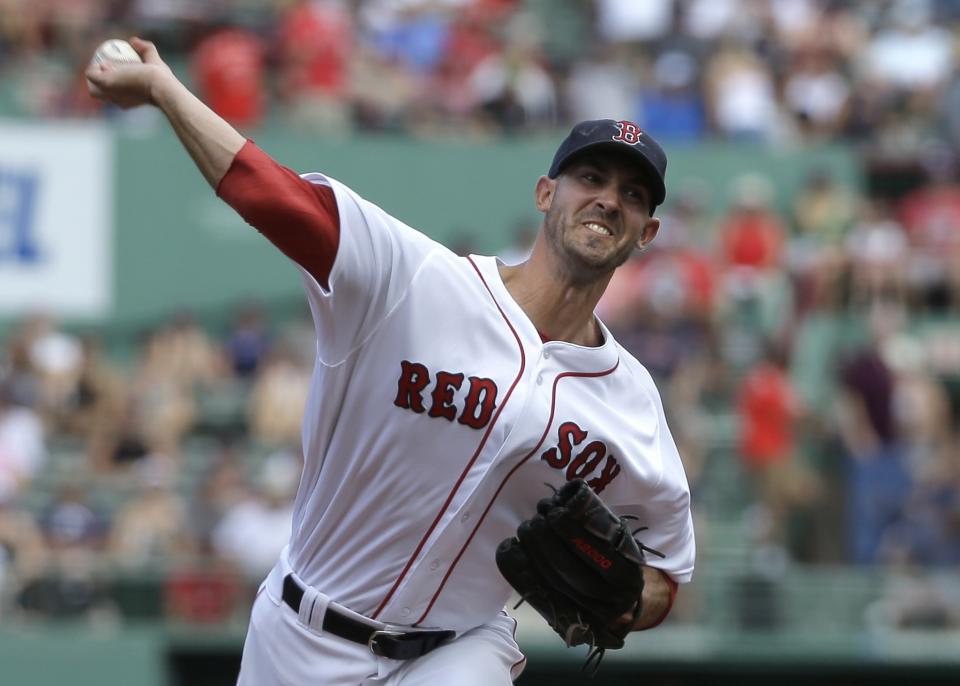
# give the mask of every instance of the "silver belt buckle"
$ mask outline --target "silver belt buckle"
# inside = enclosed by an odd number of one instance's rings
[[[379,650],[379,645],[377,644],[377,640],[382,637],[401,637],[405,635],[405,632],[386,630],[374,630],[371,634],[367,642],[368,647],[372,653],[378,656],[382,656]]]

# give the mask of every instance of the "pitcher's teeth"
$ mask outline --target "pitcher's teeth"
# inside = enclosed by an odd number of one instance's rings
[[[609,229],[598,224],[590,222],[586,223],[585,222],[585,226],[592,231],[600,234],[609,236],[612,235]]]

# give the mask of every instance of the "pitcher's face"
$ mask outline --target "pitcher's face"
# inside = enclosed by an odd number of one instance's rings
[[[589,153],[572,161],[556,179],[541,177],[537,186],[537,206],[545,215],[545,231],[548,245],[575,281],[589,281],[608,274],[625,262],[635,248],[643,247],[655,237],[660,225],[659,219],[650,217],[650,195],[642,174],[630,157],[608,152]]]

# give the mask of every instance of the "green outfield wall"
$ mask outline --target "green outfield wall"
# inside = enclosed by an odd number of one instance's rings
[[[146,137],[116,135],[116,211],[114,217],[115,318],[119,321],[148,320],[178,307],[209,309],[249,295],[269,301],[300,294],[299,279],[284,257],[215,197],[171,134],[160,132]],[[513,228],[521,221],[539,221],[533,206],[534,183],[547,166],[559,139],[556,135],[495,142],[424,141],[378,137],[331,141],[270,131],[256,135],[257,143],[281,162],[299,171],[322,171],[343,182],[405,222],[452,246],[468,243],[474,251],[498,253],[511,244]],[[807,149],[773,153],[759,148],[722,145],[672,148],[667,182],[674,196],[684,187],[697,188],[710,208],[723,208],[734,179],[742,172],[756,172],[772,180],[782,204],[813,168],[826,167],[846,183],[858,184],[857,162],[849,150],[841,148]]]
[[[135,128],[98,122],[36,123],[0,121],[0,328],[25,314],[42,308],[65,320],[140,326],[177,309],[190,308],[206,315],[240,299],[255,297],[267,303],[300,297],[300,283],[294,269],[210,190],[168,127],[145,111],[146,120]],[[279,161],[298,171],[322,171],[342,181],[398,218],[461,252],[501,253],[513,244],[517,225],[539,226],[533,200],[535,182],[547,167],[563,132],[496,140],[457,139],[429,140],[369,135],[333,140],[270,128],[255,133],[256,142]],[[769,180],[777,203],[785,210],[794,192],[814,169],[826,169],[844,183],[861,187],[859,162],[852,149],[840,147],[790,149],[720,144],[669,147],[668,202],[693,191],[712,215],[723,211],[740,175],[753,172]]]

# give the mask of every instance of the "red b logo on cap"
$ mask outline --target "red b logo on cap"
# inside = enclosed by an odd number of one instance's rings
[[[623,120],[616,122],[619,131],[617,135],[613,136],[612,140],[619,142],[623,142],[632,145],[637,144],[643,134],[639,126],[631,121]]]

